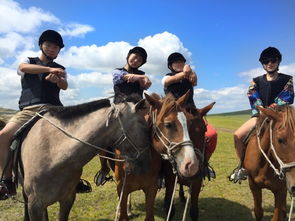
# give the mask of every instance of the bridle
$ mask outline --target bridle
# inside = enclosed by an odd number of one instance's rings
[[[272,128],[273,120],[270,120],[270,127],[269,125],[270,131],[270,149],[274,154],[275,158],[279,165],[279,169],[276,168],[271,161],[267,155],[264,151],[261,146],[261,143],[259,137],[263,126],[268,119],[269,118],[265,118],[260,127],[261,128],[256,129],[256,135],[259,149],[263,155],[274,171],[277,176],[282,180],[284,179],[286,170],[295,166],[295,162],[285,163],[281,160],[276,151],[273,144],[273,133]]]
[[[119,161],[123,162],[127,160],[134,160],[138,159],[141,154],[148,150],[148,147],[143,148],[139,148],[136,144],[130,137],[126,131],[124,127],[121,119],[120,116],[122,114],[118,108],[113,104],[112,103],[111,108],[111,109],[107,115],[106,127],[108,127],[108,125],[110,118],[113,114],[115,115],[115,119],[118,119],[120,127],[122,134],[111,146],[118,147],[121,145],[126,141],[133,147],[136,152],[136,156],[134,157],[129,157],[125,155],[123,155],[123,159],[118,159],[105,156],[98,154],[100,157],[108,159],[115,161]],[[44,119],[56,128],[63,132],[68,137],[86,145],[109,154],[116,155],[115,153],[106,149],[90,143],[79,138],[78,138],[55,123],[46,117],[39,113],[35,114]]]
[[[183,146],[191,146],[193,149],[193,144],[191,140],[187,140],[176,143],[175,142],[171,142],[163,133],[159,127],[158,127],[156,122],[157,110],[153,110],[153,112],[150,108],[150,114],[152,117],[152,122],[153,134],[157,135],[156,136],[166,148],[166,153],[161,153],[162,158],[165,160],[170,160],[168,161],[172,164],[173,172],[175,175],[177,172],[177,164],[175,158],[175,153],[179,151]]]
[[[118,119],[120,127],[122,134],[114,143],[113,145],[114,147],[118,147],[124,143],[126,140],[135,151],[136,155],[136,156],[131,158],[127,156],[123,156],[128,160],[135,160],[139,158],[141,154],[142,154],[149,149],[149,146],[148,146],[144,148],[139,148],[136,144],[130,137],[124,127],[121,119],[120,116],[122,113],[118,110],[114,104],[112,104],[112,112],[115,112],[115,116],[117,120]]]

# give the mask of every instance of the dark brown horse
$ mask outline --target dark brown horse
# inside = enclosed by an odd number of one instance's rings
[[[262,196],[262,189],[265,188],[271,190],[274,195],[275,202],[274,207],[274,214],[271,220],[274,221],[283,221],[286,217],[286,201],[287,189],[293,197],[295,194],[295,114],[295,109],[291,106],[283,106],[285,107],[280,107],[275,110],[258,107],[262,114],[259,118],[256,127],[256,132],[251,136],[245,153],[244,166],[248,173],[249,181],[249,185],[253,195],[254,201],[254,212],[257,221],[261,221],[263,219]]]
[[[138,175],[132,173],[126,175],[125,185],[124,182],[125,171],[123,163],[116,163],[115,170],[115,175],[117,182],[117,187],[118,195],[122,194],[122,198],[120,206],[120,213],[119,220],[129,220],[127,212],[127,200],[129,193],[140,189],[144,191],[146,199],[146,220],[150,221],[154,221],[154,202],[158,188],[158,182],[161,165],[161,155],[164,156],[170,160],[181,175],[185,177],[190,177],[196,174],[198,170],[199,163],[194,153],[193,146],[188,135],[187,121],[185,115],[185,110],[183,107],[189,94],[187,93],[177,100],[172,95],[168,95],[162,99],[158,96],[154,95],[150,96],[146,94],[146,100],[149,105],[149,112],[146,116],[147,121],[150,126],[152,142],[152,160],[150,170],[146,173]]]
[[[67,220],[76,196],[76,187],[82,172],[83,166],[99,153],[103,152],[110,147],[115,147],[119,149],[122,157],[128,161],[131,168],[140,173],[146,172],[150,161],[150,146],[149,132],[143,117],[139,112],[139,106],[132,103],[123,103],[115,105],[111,105],[109,101],[105,99],[70,107],[59,107],[53,108],[31,128],[22,145],[21,152],[21,157],[23,164],[24,175],[22,184],[25,201],[25,220],[39,221],[48,219],[47,212],[47,207],[55,202],[59,202],[60,206],[59,220]]]
[[[186,112],[186,116],[189,128],[189,134],[194,146],[195,151],[199,164],[199,169],[196,175],[190,178],[183,177],[180,173],[177,174],[178,178],[178,182],[182,185],[188,186],[191,198],[190,214],[191,220],[196,221],[198,220],[198,199],[200,191],[202,186],[203,176],[204,163],[205,151],[205,139],[206,125],[203,118],[212,108],[215,102],[201,109],[190,110],[190,113]],[[173,193],[176,176],[170,164],[164,161],[165,181],[166,188],[164,204],[167,215],[168,213]],[[168,218],[169,220],[173,218],[175,211],[174,206],[172,206],[171,213]]]

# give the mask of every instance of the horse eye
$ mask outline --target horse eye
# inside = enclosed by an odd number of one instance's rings
[[[285,143],[284,142],[284,139],[280,138],[278,138],[278,142],[281,144]]]
[[[164,126],[167,128],[171,128],[172,127],[172,123],[170,122],[164,122]]]

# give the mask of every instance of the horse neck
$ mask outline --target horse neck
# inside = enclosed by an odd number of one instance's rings
[[[108,119],[107,113],[108,115],[109,108],[103,108],[78,119],[73,122],[69,124],[65,124],[65,130],[74,134],[72,135],[80,140],[74,144],[76,145],[69,145],[70,150],[72,154],[71,158],[78,163],[84,165],[92,159],[97,153],[101,153],[102,151],[95,148],[89,145],[85,144],[85,142],[89,143],[97,147],[106,149],[109,145],[111,136],[114,129],[111,125],[107,127],[106,123]]]

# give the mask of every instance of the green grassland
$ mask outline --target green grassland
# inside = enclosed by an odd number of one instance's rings
[[[253,202],[251,193],[248,186],[247,180],[240,184],[234,184],[228,181],[227,177],[236,166],[238,162],[235,155],[232,136],[234,130],[242,124],[242,123],[251,116],[246,112],[234,114],[210,115],[206,119],[218,130],[218,144],[216,150],[211,159],[210,163],[214,168],[217,174],[217,178],[210,182],[206,180],[199,199],[199,207],[200,211],[199,218],[200,221],[250,221],[254,220],[253,213]],[[91,220],[109,221],[114,220],[118,200],[115,182],[109,182],[101,187],[96,187],[93,182],[93,178],[95,174],[100,168],[99,159],[96,157],[85,166],[82,178],[89,180],[93,187],[93,192],[88,194],[78,194],[74,205],[70,215],[70,220],[93,221]],[[13,221],[22,220],[23,212],[23,206],[20,187],[15,198],[0,202],[0,221],[9,220]],[[144,207],[144,196],[142,191],[138,191],[132,195],[134,216],[130,219],[136,221],[143,221],[145,216]],[[263,190],[263,206],[265,210],[265,214],[264,221],[270,221],[273,209],[273,195],[267,190]],[[163,189],[157,193],[155,208],[155,221],[165,220],[163,206],[163,201],[164,191]],[[176,207],[176,215],[174,221],[182,220],[182,214],[185,206],[179,201],[177,193],[174,200]],[[50,220],[57,220],[58,210],[58,205],[54,204],[49,209]],[[288,206],[291,200],[288,197]]]

